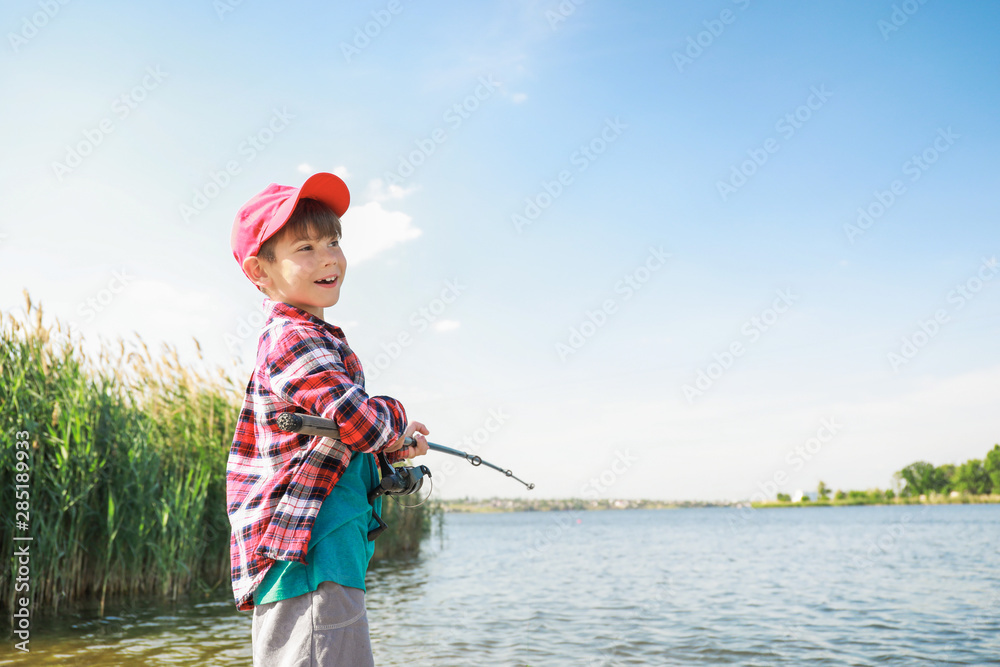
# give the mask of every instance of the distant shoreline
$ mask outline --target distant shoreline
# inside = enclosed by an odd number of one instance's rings
[[[547,500],[523,499],[488,499],[436,500],[436,504],[443,513],[498,513],[521,512],[577,511],[648,509],[723,508],[751,508],[756,509],[818,507],[838,507],[874,505],[944,505],[979,504],[1000,504],[1000,494],[943,496],[934,493],[931,497],[896,498],[889,500],[873,501],[865,499],[853,499],[798,502],[783,501],[753,502],[666,501],[621,499],[613,500],[551,499]]]
[[[466,499],[459,500],[438,500],[434,501],[441,511],[448,513],[483,513],[565,511],[617,510],[636,509],[678,509],[692,507],[719,507],[734,506],[730,503],[720,503],[693,501],[669,501],[622,499],[585,500],[581,499],[502,499],[498,498],[482,499]]]
[[[961,494],[955,496],[934,494],[929,497],[925,495],[918,497],[896,498],[889,500],[874,501],[865,499],[827,500],[799,502],[782,501],[764,502],[755,502],[750,505],[755,509],[795,507],[832,507],[870,505],[950,505],[973,504],[995,504],[1000,503],[1000,494],[983,494],[979,495]]]

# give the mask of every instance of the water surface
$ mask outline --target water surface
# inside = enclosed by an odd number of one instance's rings
[[[377,665],[747,665],[1000,664],[1000,505],[951,505],[744,510],[713,508],[702,509],[447,515],[443,533],[425,542],[419,558],[375,566],[369,573],[368,606]],[[223,597],[175,606],[129,606],[100,619],[84,610],[59,622],[35,619],[29,656],[15,652],[10,640],[0,647],[0,665],[250,665],[250,619]]]

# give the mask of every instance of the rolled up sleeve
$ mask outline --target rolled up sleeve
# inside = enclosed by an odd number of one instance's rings
[[[353,451],[377,453],[397,440],[403,434],[407,422],[405,410],[398,400],[384,396],[369,396],[362,385],[353,381],[335,341],[324,337],[310,337],[295,329],[289,329],[283,335],[291,338],[274,347],[281,352],[269,359],[268,371],[272,392],[283,401],[296,406],[310,414],[334,420],[340,429],[340,441]]]

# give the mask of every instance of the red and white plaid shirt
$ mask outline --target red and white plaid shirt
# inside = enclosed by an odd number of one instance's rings
[[[253,593],[275,560],[304,562],[313,524],[322,504],[347,467],[352,451],[377,453],[402,436],[407,422],[404,408],[397,400],[382,396],[369,397],[364,390],[364,374],[358,358],[349,347],[342,330],[294,306],[264,298],[266,322],[259,340],[256,366],[246,391],[227,464],[227,510],[231,525],[231,578],[237,609],[253,610]],[[341,440],[284,432],[276,427],[276,417],[283,412],[299,412],[333,419],[339,425]],[[388,454],[390,462],[402,459],[399,451]]]

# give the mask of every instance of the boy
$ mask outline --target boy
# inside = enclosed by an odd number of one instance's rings
[[[245,204],[236,216],[231,237],[232,252],[247,277],[264,293],[265,325],[260,336],[255,370],[248,384],[227,465],[227,509],[232,527],[231,544],[232,582],[237,609],[253,611],[252,640],[254,664],[269,667],[288,665],[373,665],[364,598],[364,577],[374,546],[367,538],[374,509],[367,501],[367,492],[379,482],[374,453],[387,453],[390,462],[427,453],[426,427],[418,422],[407,423],[404,407],[393,398],[365,394],[363,369],[341,330],[323,320],[324,309],[338,302],[347,267],[340,245],[340,218],[348,208],[350,196],[346,184],[334,174],[318,173],[307,179],[300,189],[272,184]],[[301,412],[333,419],[339,424],[341,440],[278,431],[274,420],[282,412]],[[402,446],[408,435],[416,438],[415,446]]]

